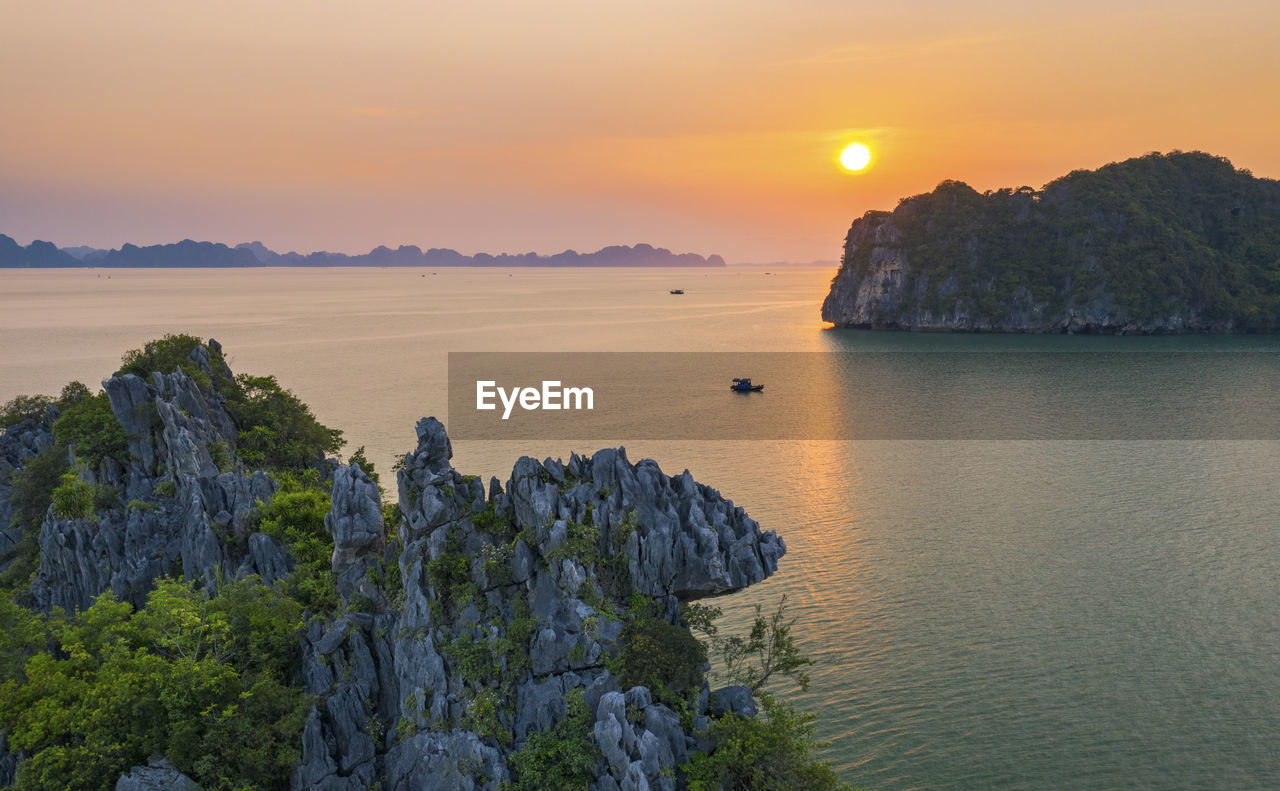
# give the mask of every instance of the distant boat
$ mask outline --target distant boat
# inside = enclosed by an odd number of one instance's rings
[[[764,384],[753,385],[750,378],[734,378],[730,389],[737,392],[762,392]]]
[[[670,294],[677,295],[681,295],[685,292],[681,289],[672,289],[671,291],[670,289]]]

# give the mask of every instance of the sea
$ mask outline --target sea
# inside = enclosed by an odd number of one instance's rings
[[[912,432],[868,439],[605,438],[674,475],[686,469],[785,538],[788,550],[771,579],[718,600],[726,634],[747,628],[757,603],[769,613],[784,599],[799,648],[815,661],[807,691],[779,682],[776,692],[815,717],[820,753],[848,783],[872,789],[1276,789],[1280,783],[1280,431],[1258,393],[1274,395],[1280,338],[1264,336],[1087,337],[938,334],[836,330],[820,320],[819,308],[834,271],[818,267],[740,267],[717,269],[498,269],[0,270],[0,402],[20,393],[56,393],[71,379],[95,385],[117,369],[122,352],[171,331],[218,339],[234,371],[273,375],[348,439],[347,453],[361,445],[382,471],[415,445],[414,422],[430,414],[447,422],[449,352],[754,352],[877,353],[876,382],[918,405],[938,393],[936,410],[917,410]],[[1074,415],[1105,410],[1118,399],[1196,420],[1227,420],[1232,430],[1102,435],[1071,429],[1026,437],[953,431],[958,411],[919,353],[976,353],[966,359],[968,398],[998,401],[1011,419],[1038,408],[1036,394],[1009,401],[1007,360],[1029,352],[1051,361],[1068,352],[1081,372],[1094,360],[1173,361],[1163,377],[1109,376],[1110,388],[1079,387]],[[454,440],[454,464],[461,472],[506,479],[517,456],[563,458],[600,447],[586,440]],[[806,391],[804,409],[838,422],[857,412],[858,365],[841,366],[831,385]],[[785,399],[787,382],[770,382],[764,394]],[[1177,404],[1165,397],[1170,380],[1180,385]],[[665,398],[661,380],[652,383],[652,399]]]

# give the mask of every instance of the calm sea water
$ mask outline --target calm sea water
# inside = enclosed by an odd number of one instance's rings
[[[792,699],[818,714],[825,755],[848,781],[873,788],[1123,789],[1280,788],[1280,443],[1273,441],[919,441],[627,443],[631,458],[654,457],[669,474],[687,468],[784,536],[790,549],[775,578],[724,600],[727,630],[742,626],[755,602],[770,608],[786,594],[802,649],[818,661],[810,690]],[[0,401],[22,392],[55,392],[70,379],[98,382],[113,371],[122,352],[166,332],[184,331],[221,341],[236,372],[273,373],[384,468],[414,444],[413,423],[424,414],[445,415],[447,351],[1280,351],[1280,339],[1011,337],[878,333],[826,330],[817,315],[830,270],[732,268],[726,270],[558,271],[502,270],[0,271]],[[505,478],[518,454],[565,457],[583,442],[455,442],[455,466],[464,471]],[[812,410],[837,416],[850,408],[837,387]]]

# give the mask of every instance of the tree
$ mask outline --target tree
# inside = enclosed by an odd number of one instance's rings
[[[311,700],[291,682],[298,649],[301,607],[252,577],[223,583],[215,596],[175,579],[161,580],[141,611],[105,593],[88,609],[68,619],[51,618],[44,624],[60,650],[26,655],[44,643],[41,630],[30,622],[36,617],[0,604],[0,624],[21,627],[9,641],[0,642],[0,724],[12,748],[27,753],[17,776],[18,789],[55,788],[110,789],[119,773],[160,753],[207,789],[283,788],[300,757],[301,732]]]
[[[813,737],[813,714],[800,714],[794,707],[763,689],[771,679],[790,678],[804,690],[809,680],[803,669],[814,662],[800,653],[789,631],[795,620],[786,620],[784,595],[773,615],[764,617],[761,605],[755,605],[755,617],[748,636],[720,637],[715,621],[721,614],[720,608],[687,601],[681,609],[688,626],[703,633],[724,665],[727,681],[747,685],[763,707],[763,717],[749,718],[729,712],[714,719],[706,735],[713,748],[693,754],[686,773],[689,791],[851,791],[847,784],[841,783],[830,766],[814,757],[813,752],[821,746]]]
[[[105,458],[123,459],[127,453],[128,447],[125,432],[113,412],[106,394],[89,395],[86,388],[66,409],[53,425],[55,438],[59,445],[70,447],[75,455],[93,469],[97,468]]]
[[[682,610],[685,619],[691,628],[703,632],[710,644],[712,653],[719,657],[725,668],[724,675],[729,682],[747,686],[755,693],[759,693],[774,675],[792,678],[802,690],[808,688],[809,678],[804,668],[814,664],[813,660],[801,654],[791,635],[791,628],[795,621],[786,619],[786,596],[783,595],[774,613],[766,619],[758,602],[755,606],[755,615],[751,629],[746,638],[737,635],[726,637],[719,636],[715,621],[721,614],[720,608],[693,602],[684,603]]]
[[[297,470],[316,466],[326,453],[335,453],[343,445],[342,430],[326,428],[316,420],[309,407],[288,390],[281,387],[274,376],[253,376],[241,374],[235,377],[235,387],[226,393],[228,409],[239,426],[237,453],[247,464],[280,470]]]

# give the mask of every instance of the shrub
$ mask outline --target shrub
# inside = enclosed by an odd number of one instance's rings
[[[93,505],[94,511],[112,510],[120,507],[123,503],[121,496],[122,490],[118,487],[98,484],[92,486]]]
[[[712,647],[725,666],[725,674],[731,683],[747,685],[754,692],[758,692],[774,675],[789,677],[802,689],[807,689],[809,681],[805,668],[813,664],[813,660],[801,655],[790,633],[794,620],[786,620],[786,598],[784,594],[774,613],[767,618],[762,614],[762,607],[757,602],[752,628],[747,637],[733,636],[722,638],[715,634],[714,628],[702,630],[709,635]],[[702,613],[694,616],[695,624],[707,623],[719,615],[719,608],[698,609],[686,607],[686,618],[692,613]]]
[[[593,568],[599,558],[600,529],[589,522],[568,521],[567,526],[566,540],[546,554],[549,560],[557,560],[571,558],[576,560],[588,568]]]
[[[159,753],[207,789],[284,788],[300,756],[301,734],[310,700],[301,690],[281,683],[298,657],[299,606],[252,578],[222,585],[216,597],[174,580],[161,580],[141,611],[104,593],[87,611],[63,620],[50,617],[44,624],[61,648],[60,653],[36,653],[22,663],[22,684],[12,675],[0,685],[0,723],[12,748],[26,753],[18,774],[18,788],[110,789],[121,772]],[[20,641],[34,646],[29,623]],[[10,621],[13,614],[0,606],[0,622]]]
[[[488,499],[483,510],[473,513],[471,517],[473,524],[478,531],[489,534],[496,538],[508,540],[514,536],[514,526],[510,519],[499,516],[496,512],[496,502]]]
[[[38,421],[42,419],[48,406],[55,402],[49,396],[37,394],[38,395],[19,395],[9,401],[0,410],[0,428],[6,428],[26,420],[33,420]]]
[[[75,404],[68,407],[53,425],[55,439],[60,445],[69,446],[77,457],[86,463],[90,468],[96,469],[105,458],[122,458],[128,453],[127,438],[121,425],[112,411],[106,393],[100,393],[96,396],[84,395]]]
[[[503,746],[508,746],[512,740],[511,732],[503,725],[501,717],[501,704],[499,693],[492,689],[484,689],[479,692],[468,702],[461,726],[462,728],[473,731],[483,739],[497,743]]]
[[[170,333],[159,339],[149,341],[140,349],[134,349],[125,353],[122,358],[122,366],[118,374],[132,374],[145,378],[156,372],[167,374],[180,370],[192,377],[201,388],[207,391],[212,383],[208,375],[201,371],[190,356],[195,348],[203,344],[202,338],[184,334],[174,334]]]
[[[324,524],[324,519],[331,507],[330,495],[318,485],[318,475],[298,476],[280,472],[275,477],[281,487],[270,501],[258,506],[258,529],[263,533],[278,539],[285,545],[297,564],[286,581],[286,589],[290,595],[314,613],[332,613],[339,607],[335,577],[331,568],[333,540]]]
[[[624,688],[639,685],[647,687],[662,702],[678,707],[683,699],[700,688],[707,655],[705,646],[685,628],[671,624],[659,618],[643,617],[632,621],[625,626],[621,634]]]
[[[381,508],[384,530],[388,543],[394,541],[398,533],[401,521],[403,520],[403,515],[398,503],[383,503]]]
[[[812,735],[813,715],[800,715],[792,707],[768,694],[760,697],[766,715],[762,718],[746,718],[730,713],[717,718],[709,729],[708,738],[714,747],[711,751],[694,753],[686,770],[689,791],[719,791],[723,789],[740,789],[747,791],[841,791],[850,787],[841,783],[829,765],[814,758],[811,753],[818,746]]]
[[[69,467],[63,449],[51,448],[32,458],[13,476],[10,495],[12,509],[11,526],[27,529],[38,529],[51,502],[52,493]]]
[[[10,526],[21,530],[19,542],[0,558],[0,562],[8,564],[0,576],[0,590],[12,591],[25,585],[35,569],[39,555],[38,537],[40,526],[52,502],[52,494],[60,484],[62,476],[68,469],[64,449],[50,448],[43,453],[30,459],[12,477],[9,497],[12,510]]]
[[[83,519],[94,515],[94,503],[95,487],[80,480],[76,472],[70,471],[61,476],[59,485],[54,489],[51,496],[54,516],[60,519]]]
[[[342,432],[319,424],[307,406],[291,392],[281,387],[274,377],[242,374],[233,379],[228,374],[220,354],[209,351],[214,377],[201,370],[191,358],[192,352],[203,343],[201,338],[185,334],[170,334],[124,354],[120,373],[147,376],[154,372],[170,373],[178,369],[190,376],[206,394],[215,392],[221,396],[230,415],[238,426],[237,453],[248,465],[274,470],[299,470],[317,465],[327,453],[336,452],[342,445]],[[225,467],[214,458],[220,469]]]
[[[234,387],[224,392],[228,409],[240,428],[237,440],[237,453],[247,464],[277,470],[298,470],[314,466],[322,460],[325,454],[336,452],[343,444],[341,430],[327,428],[318,422],[307,406],[291,392],[281,387],[273,376],[252,376],[241,374],[235,378]]]
[[[365,446],[362,445],[351,453],[347,464],[359,467],[374,483],[378,485],[381,492],[380,479],[373,463],[367,459],[365,450]]]
[[[215,441],[208,444],[208,451],[212,462],[218,468],[219,472],[228,472],[233,468],[233,464],[227,443],[222,441]]]
[[[505,791],[549,791],[553,789],[585,789],[593,778],[595,764],[601,753],[589,737],[593,719],[580,689],[574,689],[567,694],[567,714],[550,730],[530,734],[522,748],[510,754],[507,763],[513,778]]]
[[[175,497],[177,493],[176,482],[169,480],[159,482],[154,486],[153,491],[156,496],[165,497]]]

